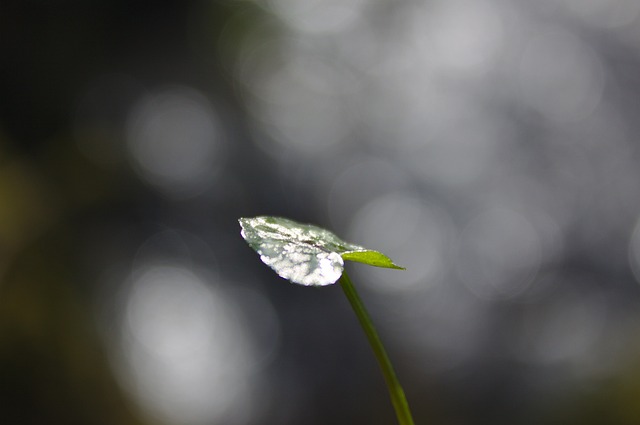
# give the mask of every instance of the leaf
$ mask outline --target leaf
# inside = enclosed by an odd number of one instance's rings
[[[344,260],[354,261],[378,267],[389,268],[403,270],[405,269],[393,263],[391,259],[385,255],[377,251],[367,250],[362,251],[358,251],[346,252],[341,255]]]
[[[266,216],[260,216],[253,218],[240,218],[241,234],[246,241],[260,256],[261,260],[282,277],[292,282],[307,286],[323,286],[335,283],[342,274],[345,260],[355,261],[379,267],[403,269],[393,263],[391,259],[378,251],[370,250],[361,246],[344,241],[328,230],[309,224],[302,224],[285,218]]]

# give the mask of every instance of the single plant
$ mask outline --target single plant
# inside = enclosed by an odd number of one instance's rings
[[[241,234],[247,243],[259,254],[262,261],[274,270],[277,274],[291,282],[307,286],[326,286],[339,282],[359,321],[371,345],[382,372],[400,425],[413,425],[413,420],[405,395],[382,343],[364,306],[356,290],[344,269],[344,259],[384,268],[403,269],[395,264],[390,258],[383,254],[342,240],[327,230],[313,225],[303,224],[284,218],[265,216],[252,218],[240,218]]]

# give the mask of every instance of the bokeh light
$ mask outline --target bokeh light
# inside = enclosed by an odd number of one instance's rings
[[[588,360],[590,356],[598,357],[599,346],[606,328],[607,320],[607,307],[603,296],[595,292],[591,293],[562,285],[562,289],[553,291],[553,295],[544,306],[527,310],[520,336],[519,354],[526,361],[551,365],[564,363],[589,365]],[[585,372],[590,371],[590,367],[586,367]]]
[[[408,190],[410,185],[409,177],[406,172],[389,161],[374,157],[362,157],[356,163],[348,164],[334,176],[331,188],[326,200],[329,218],[336,229],[346,229],[353,219],[354,214],[374,199],[389,193]]]
[[[215,255],[201,238],[184,231],[166,229],[145,238],[130,259],[132,269],[116,282],[121,273],[109,273],[107,285],[119,288],[115,293],[104,292],[99,302],[102,313],[100,320],[112,363],[120,384],[135,399],[146,416],[168,424],[203,424],[220,421],[232,424],[252,423],[270,403],[269,392],[262,392],[269,387],[264,380],[264,373],[280,350],[280,321],[271,302],[260,289],[243,284],[232,285],[221,278]]]
[[[224,131],[219,116],[211,103],[200,93],[193,89],[185,87],[174,87],[161,90],[140,100],[129,117],[127,136],[129,153],[138,173],[151,184],[170,196],[187,197],[199,194],[213,184],[215,177],[223,163],[223,155],[225,146]]]
[[[287,0],[268,0],[267,3],[277,15],[281,17],[287,24],[297,31],[308,33],[317,33],[326,34],[340,31],[354,24],[360,15],[361,9],[366,5],[366,1],[362,0],[349,0],[345,1],[333,0],[326,1],[310,0],[295,1]]]
[[[231,301],[196,274],[179,266],[162,265],[149,267],[138,271],[127,298],[122,342],[127,369],[123,374],[127,385],[150,412],[175,423],[202,424],[225,419],[231,423],[236,422],[230,412],[248,414],[247,386],[253,355],[247,333],[239,323]]]
[[[508,209],[492,209],[481,213],[474,217],[462,232],[457,260],[457,269],[461,278],[470,290],[483,298],[491,299],[515,296],[524,291],[532,281],[541,265],[542,253],[542,244],[536,229],[527,218]]]
[[[638,18],[640,14],[640,5],[636,2],[632,0],[617,0],[613,1],[597,0],[579,1],[581,0],[565,0],[567,11],[590,25],[593,25],[598,27],[613,28],[613,29],[631,25],[638,22]]]
[[[354,214],[352,223],[348,233],[351,240],[360,241],[366,246],[385,246],[391,258],[396,258],[407,270],[395,277],[393,286],[388,283],[389,273],[381,274],[379,270],[368,268],[360,271],[369,283],[371,288],[386,292],[413,290],[420,291],[439,284],[447,269],[452,249],[453,229],[449,218],[445,212],[433,206],[425,205],[415,194],[398,192],[394,192],[373,199]]]
[[[123,386],[137,399],[146,414],[168,423],[181,424],[202,424],[220,421],[232,424],[252,423],[253,418],[268,401],[268,395],[257,391],[262,385],[260,374],[277,350],[279,327],[272,305],[258,291],[245,289],[238,292],[229,292],[206,273],[188,268],[181,264],[158,263],[145,265],[135,271],[121,298],[122,305],[116,306],[122,313],[119,339],[113,347],[115,367]]]
[[[546,30],[532,38],[523,53],[519,71],[521,92],[525,103],[530,105],[540,113],[550,119],[564,122],[588,118],[600,102],[604,84],[604,76],[600,62],[593,51],[582,43],[576,36],[561,30]]]
[[[297,155],[317,156],[316,155],[328,156],[335,152],[341,143],[345,142],[351,130],[354,112],[348,108],[348,100],[341,88],[341,79],[340,70],[312,52],[294,53],[277,64],[269,65],[258,63],[258,69],[264,68],[258,84],[254,81],[248,81],[249,87],[253,86],[249,106],[254,114],[259,128],[266,132],[268,139],[262,149],[279,154],[292,150]],[[273,57],[268,57],[264,60],[273,61]],[[257,78],[254,74],[251,78]]]
[[[412,24],[416,31],[426,32],[421,38],[415,37],[424,43],[420,48],[420,53],[424,55],[425,60],[433,61],[435,65],[442,68],[442,72],[456,72],[468,76],[478,76],[492,68],[501,51],[504,35],[503,22],[504,16],[509,10],[509,6],[503,2],[456,0],[447,2],[434,2],[433,7],[427,8],[425,14],[414,17]]]

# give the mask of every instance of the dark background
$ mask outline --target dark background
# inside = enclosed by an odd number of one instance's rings
[[[408,269],[404,272],[348,266],[386,344],[419,424],[640,424],[640,233],[640,3],[634,0],[454,1],[282,0],[229,1],[23,1],[0,2],[0,424],[391,424],[395,418],[375,361],[339,288],[305,288],[288,284],[263,265],[240,237],[237,217],[271,214],[320,225],[351,241],[381,250]]]

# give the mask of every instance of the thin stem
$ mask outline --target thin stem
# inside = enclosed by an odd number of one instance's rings
[[[392,365],[381,341],[365,308],[354,286],[344,270],[340,280],[341,286],[355,313],[370,343],[383,374],[398,421],[400,425],[414,425],[410,409],[404,393],[404,391],[398,380]]]

